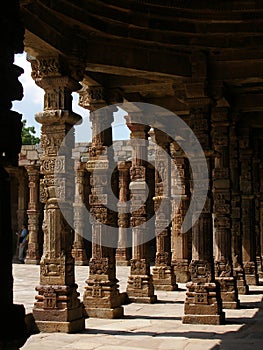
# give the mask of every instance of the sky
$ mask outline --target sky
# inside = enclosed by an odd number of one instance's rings
[[[27,120],[26,126],[35,126],[36,136],[40,137],[41,133],[41,126],[35,119],[35,114],[43,110],[44,100],[44,90],[37,86],[31,76],[31,64],[26,59],[26,53],[15,55],[15,64],[23,68],[24,72],[19,78],[19,79],[23,86],[24,90],[24,96],[22,101],[13,101],[13,105],[12,110],[16,111],[22,114],[22,119]],[[78,105],[78,93],[72,93],[73,99],[72,110],[82,116],[82,124],[75,126],[75,138],[76,142],[87,142],[91,141],[91,124],[89,120],[89,112]],[[129,139],[129,131],[125,124],[124,114],[127,114],[120,110],[120,111],[114,114],[114,121],[112,125],[113,129],[113,140],[123,139]]]

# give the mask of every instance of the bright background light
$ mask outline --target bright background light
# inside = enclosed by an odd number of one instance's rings
[[[41,126],[35,119],[35,114],[43,110],[44,100],[44,90],[37,86],[31,76],[31,64],[26,59],[26,53],[15,55],[15,64],[23,68],[24,72],[19,78],[19,79],[23,86],[24,90],[24,96],[22,101],[14,101],[13,104],[12,110],[16,111],[22,114],[22,119],[25,119],[27,122],[26,126],[34,126],[36,131],[36,136],[40,137],[41,133]],[[82,124],[75,126],[75,136],[76,142],[90,142],[92,133],[91,126],[89,119],[89,111],[79,106],[78,101],[79,97],[78,93],[74,92],[72,94],[73,99],[72,108],[74,112],[82,116]],[[114,113],[114,121],[112,125],[113,129],[113,140],[122,140],[129,139],[129,131],[125,124],[125,120],[123,116],[126,114],[124,111],[120,110],[116,113]]]

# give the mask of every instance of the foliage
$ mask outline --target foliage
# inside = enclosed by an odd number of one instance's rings
[[[26,120],[22,120],[23,125],[22,130],[22,145],[34,145],[39,143],[40,141],[40,139],[33,135],[36,133],[35,128],[36,127],[32,126],[26,127]]]

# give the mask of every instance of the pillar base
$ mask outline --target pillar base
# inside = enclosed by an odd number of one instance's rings
[[[83,305],[78,298],[77,285],[75,284],[71,286],[65,285],[41,285],[35,288],[40,293],[36,297],[37,300],[34,305],[32,312],[37,329],[42,332],[63,332],[68,333],[80,331],[85,328],[83,310]]]
[[[239,268],[234,268],[233,270],[234,276],[236,279],[238,294],[243,295],[245,295],[249,293],[249,288],[246,282],[245,277],[244,271],[242,267],[240,265]]]
[[[217,325],[221,325],[225,323],[225,313],[223,312],[219,315],[186,315],[182,317],[182,323],[185,324],[200,324]]]
[[[173,291],[178,289],[178,285],[176,283],[176,278],[172,267],[168,266],[154,266],[152,270],[153,282],[155,290]]]
[[[106,275],[93,275],[86,281],[87,285],[83,296],[83,302],[85,310],[85,317],[107,318],[111,319],[114,318],[118,318],[123,316],[123,309],[121,305],[121,296],[118,288],[117,279],[114,281],[107,280],[108,276]]]
[[[248,285],[259,285],[258,275],[256,265],[255,263],[251,261],[246,261],[248,262],[244,262],[244,266],[245,278]]]
[[[37,328],[40,332],[47,333],[52,333],[56,332],[65,333],[75,333],[81,331],[85,329],[85,318],[81,318],[76,320],[65,322],[45,321],[35,321],[35,324]]]
[[[238,298],[238,292],[235,278],[233,277],[216,277],[216,281],[219,283],[220,287],[220,291],[222,302],[222,307],[225,308],[230,309],[234,309],[239,308],[240,304],[240,302]]]
[[[223,324],[225,319],[225,314],[222,310],[222,301],[220,295],[220,289],[218,283],[198,283],[190,282],[186,284],[187,290],[184,310],[185,314],[183,317],[183,323],[202,324]]]
[[[141,296],[143,297],[136,297],[132,296],[134,297],[129,297],[129,301],[133,303],[141,303],[152,304],[157,302],[157,296],[155,295],[147,297],[145,297]]]
[[[124,310],[122,306],[118,306],[120,307],[112,308],[95,308],[97,307],[92,308],[86,307],[85,310],[89,318],[90,317],[95,318],[99,318],[112,319],[119,318],[123,317],[124,313]]]
[[[130,301],[132,302],[141,303],[153,303],[157,301],[157,297],[154,293],[154,288],[153,284],[152,275],[131,275],[128,279],[128,284],[127,289],[126,291]]]

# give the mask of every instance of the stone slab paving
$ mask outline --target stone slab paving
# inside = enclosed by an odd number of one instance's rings
[[[218,326],[202,325],[183,325],[181,319],[183,312],[185,293],[185,284],[179,284],[180,290],[171,292],[157,291],[158,300],[157,304],[133,304],[124,305],[125,316],[121,319],[114,320],[89,318],[85,321],[86,329],[82,332],[75,334],[49,333],[41,333],[32,335],[20,350],[60,350],[64,349],[79,350],[85,349],[114,350],[143,350],[147,349],[156,350],[235,350],[239,348],[243,350],[263,350],[263,285],[250,287],[250,295],[240,296],[241,308],[237,310],[226,310],[226,324]],[[39,266],[33,265],[27,265],[13,264],[14,286],[14,302],[24,304],[27,313],[31,313],[36,293],[34,288],[39,282]],[[76,279],[79,289],[81,300],[89,270],[88,266],[76,266]],[[120,282],[120,292],[125,291],[127,278],[129,273],[129,267],[117,267],[117,276]]]

